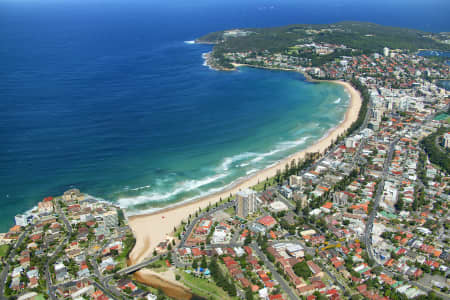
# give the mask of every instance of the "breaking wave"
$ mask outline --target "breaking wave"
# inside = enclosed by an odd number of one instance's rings
[[[230,157],[225,158],[221,165],[220,164],[219,170],[223,170],[225,171],[229,170],[230,166],[235,162],[241,161],[248,158],[253,157],[258,155],[257,153],[247,152],[240,154]],[[241,166],[244,165],[244,166],[250,164],[248,163],[242,163]]]
[[[203,186],[208,185],[220,179],[227,177],[230,174],[226,173],[211,176],[198,180],[190,180],[182,182],[178,182],[174,184],[176,187],[170,192],[162,193],[154,192],[146,194],[141,195],[136,197],[124,198],[119,199],[118,202],[121,207],[126,207],[133,206],[141,204],[148,202],[152,202],[167,201],[179,194],[191,191],[198,189]]]
[[[220,191],[238,180],[238,178],[227,178],[232,182],[219,186],[208,186],[210,185],[224,179],[233,175],[241,177],[249,176],[263,168],[261,167],[247,169],[248,167],[280,152],[286,151],[304,144],[312,136],[307,136],[295,141],[290,141],[282,142],[276,145],[274,150],[265,153],[245,152],[240,154],[225,158],[217,167],[213,169],[216,174],[196,180],[177,181],[173,183],[168,178],[167,180],[161,179],[165,184],[158,186],[172,187],[171,191],[164,192],[152,191],[145,192],[140,196],[120,198],[118,201],[120,207],[131,208],[138,205],[155,202],[166,202],[174,200],[178,197],[182,198],[182,194],[195,191],[196,195],[182,200],[176,203],[187,202],[203,196],[211,194]],[[149,185],[131,190],[136,190],[150,188]],[[237,170],[237,173],[232,172],[232,169]],[[272,162],[271,167],[276,163]]]
[[[262,160],[267,157],[269,157],[280,152],[286,151],[295,147],[299,146],[303,144],[310,138],[312,137],[308,136],[295,141],[292,141],[282,142],[277,145],[275,149],[266,153],[261,154],[257,157],[252,160],[253,163],[258,162]]]

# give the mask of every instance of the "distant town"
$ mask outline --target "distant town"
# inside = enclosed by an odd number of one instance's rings
[[[450,273],[450,223],[448,205],[450,198],[450,131],[450,93],[438,85],[438,80],[449,79],[450,66],[441,60],[418,55],[410,50],[382,47],[380,52],[362,53],[352,45],[308,41],[301,42],[285,51],[224,51],[219,58],[211,54],[208,59],[211,66],[220,68],[223,59],[233,67],[239,65],[298,71],[313,79],[332,79],[348,81],[361,93],[363,102],[358,119],[345,135],[339,137],[325,153],[309,153],[303,160],[290,162],[277,175],[190,215],[144,260],[134,265],[128,264],[128,256],[136,241],[122,209],[108,202],[101,202],[75,189],[67,191],[62,195],[44,198],[33,210],[15,217],[15,225],[0,238],[2,263],[0,279],[0,299],[243,299],[284,300],[291,299],[449,299]],[[166,281],[166,286],[145,282],[132,274],[145,267]],[[226,39],[244,39],[253,33],[244,30],[226,31]],[[314,67],[309,54],[320,56],[335,55],[345,53]],[[171,285],[184,287],[191,292],[189,297],[171,294]],[[311,30],[307,35],[319,35],[320,31]],[[433,42],[447,43],[433,36]]]

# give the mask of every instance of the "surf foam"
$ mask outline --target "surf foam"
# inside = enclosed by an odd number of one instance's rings
[[[309,140],[310,136],[307,136],[295,141],[288,141],[282,142],[276,145],[275,149],[265,153],[261,154],[250,162],[258,162],[262,160],[267,157],[269,157],[277,153],[285,151],[298,146],[305,143],[308,138]]]
[[[198,180],[189,180],[175,183],[174,186],[178,186],[170,192],[163,193],[153,192],[134,197],[122,198],[118,200],[120,207],[126,207],[133,206],[141,204],[148,202],[165,201],[169,200],[175,196],[182,193],[187,192],[198,189],[203,186],[210,184],[229,175],[228,173],[223,173],[212,176],[206,177],[202,179]]]

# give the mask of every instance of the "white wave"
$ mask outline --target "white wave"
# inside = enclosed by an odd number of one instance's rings
[[[150,192],[134,197],[122,198],[118,200],[120,207],[125,208],[130,208],[127,211],[127,215],[138,214],[142,214],[143,210],[138,210],[134,211],[132,207],[140,204],[149,203],[157,201],[166,201],[182,193],[198,190],[198,194],[175,204],[176,205],[194,200],[195,199],[218,192],[227,188],[236,183],[236,181],[234,181],[225,186],[217,187],[204,190],[200,188],[230,175],[226,172],[231,167],[233,163],[246,159],[253,158],[251,161],[239,164],[240,167],[244,167],[280,152],[293,148],[305,143],[312,136],[307,136],[295,141],[288,141],[279,143],[274,150],[264,153],[245,152],[237,155],[225,158],[221,164],[216,168],[216,172],[220,172],[220,174],[203,178],[199,180],[191,180],[175,183],[172,191],[164,193]],[[252,169],[247,171],[246,172],[246,178],[260,169]],[[149,212],[153,212],[158,210],[161,208],[149,208]],[[276,163],[272,163],[269,167],[274,165]]]
[[[207,62],[210,52],[205,52],[207,53],[202,53],[202,56],[203,60],[204,60],[202,65],[205,66],[210,67],[208,68],[212,69],[211,66],[209,66]]]
[[[249,175],[258,171],[258,169],[253,169],[248,171],[247,170],[246,175]]]
[[[146,186],[139,187],[130,189],[132,191],[137,191],[147,189],[151,187],[150,185],[146,185]]]
[[[134,215],[139,215],[152,213],[166,208],[181,205],[192,201],[201,197],[213,194],[227,188],[231,187],[234,183],[235,182],[233,182],[223,187],[213,188],[212,188],[206,191],[202,192],[195,196],[185,199],[182,201],[174,203],[174,204],[162,207],[152,207],[144,210],[140,209],[135,209],[131,208],[126,210],[125,213],[127,217]],[[141,203],[151,202],[151,200],[148,200],[144,199]],[[142,200],[146,196],[140,196]]]
[[[185,44],[195,44],[195,40],[187,40],[189,41],[184,41]]]
[[[341,100],[341,98],[339,98],[333,102],[336,104],[339,104]]]
[[[34,215],[32,214],[37,213],[38,207],[39,206],[33,206],[33,207],[22,213],[22,215],[27,216]]]
[[[238,154],[230,157],[226,157],[222,163],[219,167],[219,170],[227,171],[233,163],[239,161],[258,155],[257,153],[250,152],[246,152],[244,153]]]
[[[90,195],[91,194],[85,194],[86,198],[88,199],[92,199],[97,201],[98,202],[108,203],[110,204],[112,203],[103,198]]]
[[[126,207],[133,206],[147,202],[158,201],[166,201],[175,196],[181,193],[190,191],[195,190],[201,187],[209,184],[225,177],[228,176],[228,173],[223,173],[201,179],[202,180],[190,180],[175,184],[176,188],[171,191],[172,192],[162,193],[154,192],[133,197],[122,198],[118,200],[120,207]]]
[[[295,141],[288,141],[279,143],[274,150],[261,154],[250,162],[258,162],[262,160],[267,157],[269,157],[275,154],[298,146],[305,143],[307,139],[311,138],[308,136]]]

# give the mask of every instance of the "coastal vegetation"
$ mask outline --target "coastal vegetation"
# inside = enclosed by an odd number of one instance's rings
[[[370,96],[367,87],[363,85],[360,81],[355,78],[351,79],[351,83],[361,94],[362,100],[361,107],[359,111],[357,120],[350,126],[347,132],[348,136],[349,135],[356,131],[363,124],[367,114],[368,106],[370,100]]]
[[[234,283],[226,278],[226,275],[224,275],[220,267],[216,257],[213,257],[209,265],[209,269],[211,273],[212,278],[213,278],[217,285],[227,292],[229,296],[234,297],[237,295],[236,287]]]

